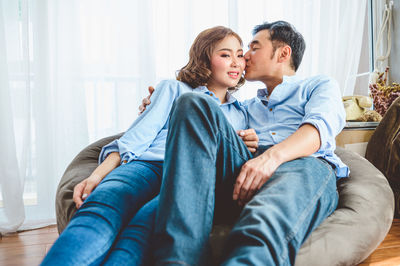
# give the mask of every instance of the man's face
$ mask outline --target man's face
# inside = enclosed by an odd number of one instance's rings
[[[270,39],[270,34],[269,30],[261,30],[255,35],[253,39],[249,45],[249,49],[244,56],[246,60],[245,78],[250,81],[265,81],[269,77],[273,76],[277,64],[273,47],[272,43]]]

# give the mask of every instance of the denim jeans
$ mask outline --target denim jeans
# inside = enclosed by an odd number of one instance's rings
[[[228,217],[239,217],[228,239],[224,254],[223,265],[285,265],[294,264],[295,255],[307,237],[337,206],[336,178],[330,165],[321,159],[310,157],[301,158],[282,164],[271,178],[242,210],[232,200],[233,186],[243,164],[252,157],[247,148],[226,119],[217,104],[203,95],[192,95],[188,93],[178,98],[172,109],[166,148],[163,177],[156,219],[154,240],[155,246],[154,256],[157,265],[211,265],[211,259],[208,239],[213,223],[215,206],[226,206],[219,209]]]
[[[151,239],[153,234],[156,212],[159,202],[159,197],[157,196],[144,205],[137,213],[128,225],[124,229],[118,237],[103,265],[113,265],[117,266],[122,265],[152,265],[151,246]]]
[[[122,265],[118,262],[122,259],[131,265],[140,265],[145,262],[150,242],[150,234],[152,230],[155,214],[154,210],[158,203],[157,201],[151,201],[158,193],[160,188],[162,172],[162,162],[138,161],[133,161],[118,167],[105,177],[77,211],[64,231],[54,244],[43,261],[41,265],[98,265],[104,262],[109,265]]]

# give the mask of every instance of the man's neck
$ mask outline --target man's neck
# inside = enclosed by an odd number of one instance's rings
[[[293,70],[292,69],[285,71],[280,74],[273,77],[271,77],[267,80],[263,82],[265,84],[268,91],[268,97],[269,97],[275,88],[277,86],[283,82],[283,76],[293,76],[297,73]]]

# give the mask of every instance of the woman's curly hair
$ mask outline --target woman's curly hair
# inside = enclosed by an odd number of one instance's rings
[[[221,41],[228,36],[233,36],[239,40],[241,47],[243,43],[239,35],[230,29],[222,26],[217,26],[212,28],[204,30],[197,36],[190,49],[189,56],[189,61],[183,68],[178,71],[177,80],[187,83],[193,88],[200,86],[206,86],[211,76],[211,57],[217,43]],[[236,86],[228,89],[231,91],[235,91],[246,82],[243,75]]]

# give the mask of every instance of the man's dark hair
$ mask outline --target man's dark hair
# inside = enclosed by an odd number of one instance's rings
[[[256,26],[253,30],[253,35],[257,34],[260,30],[269,30],[270,34],[270,39],[273,44],[274,51],[284,43],[290,46],[292,50],[291,61],[291,66],[296,72],[301,62],[304,52],[306,45],[303,36],[289,23],[285,21],[277,21],[271,23],[265,22],[262,24]]]

